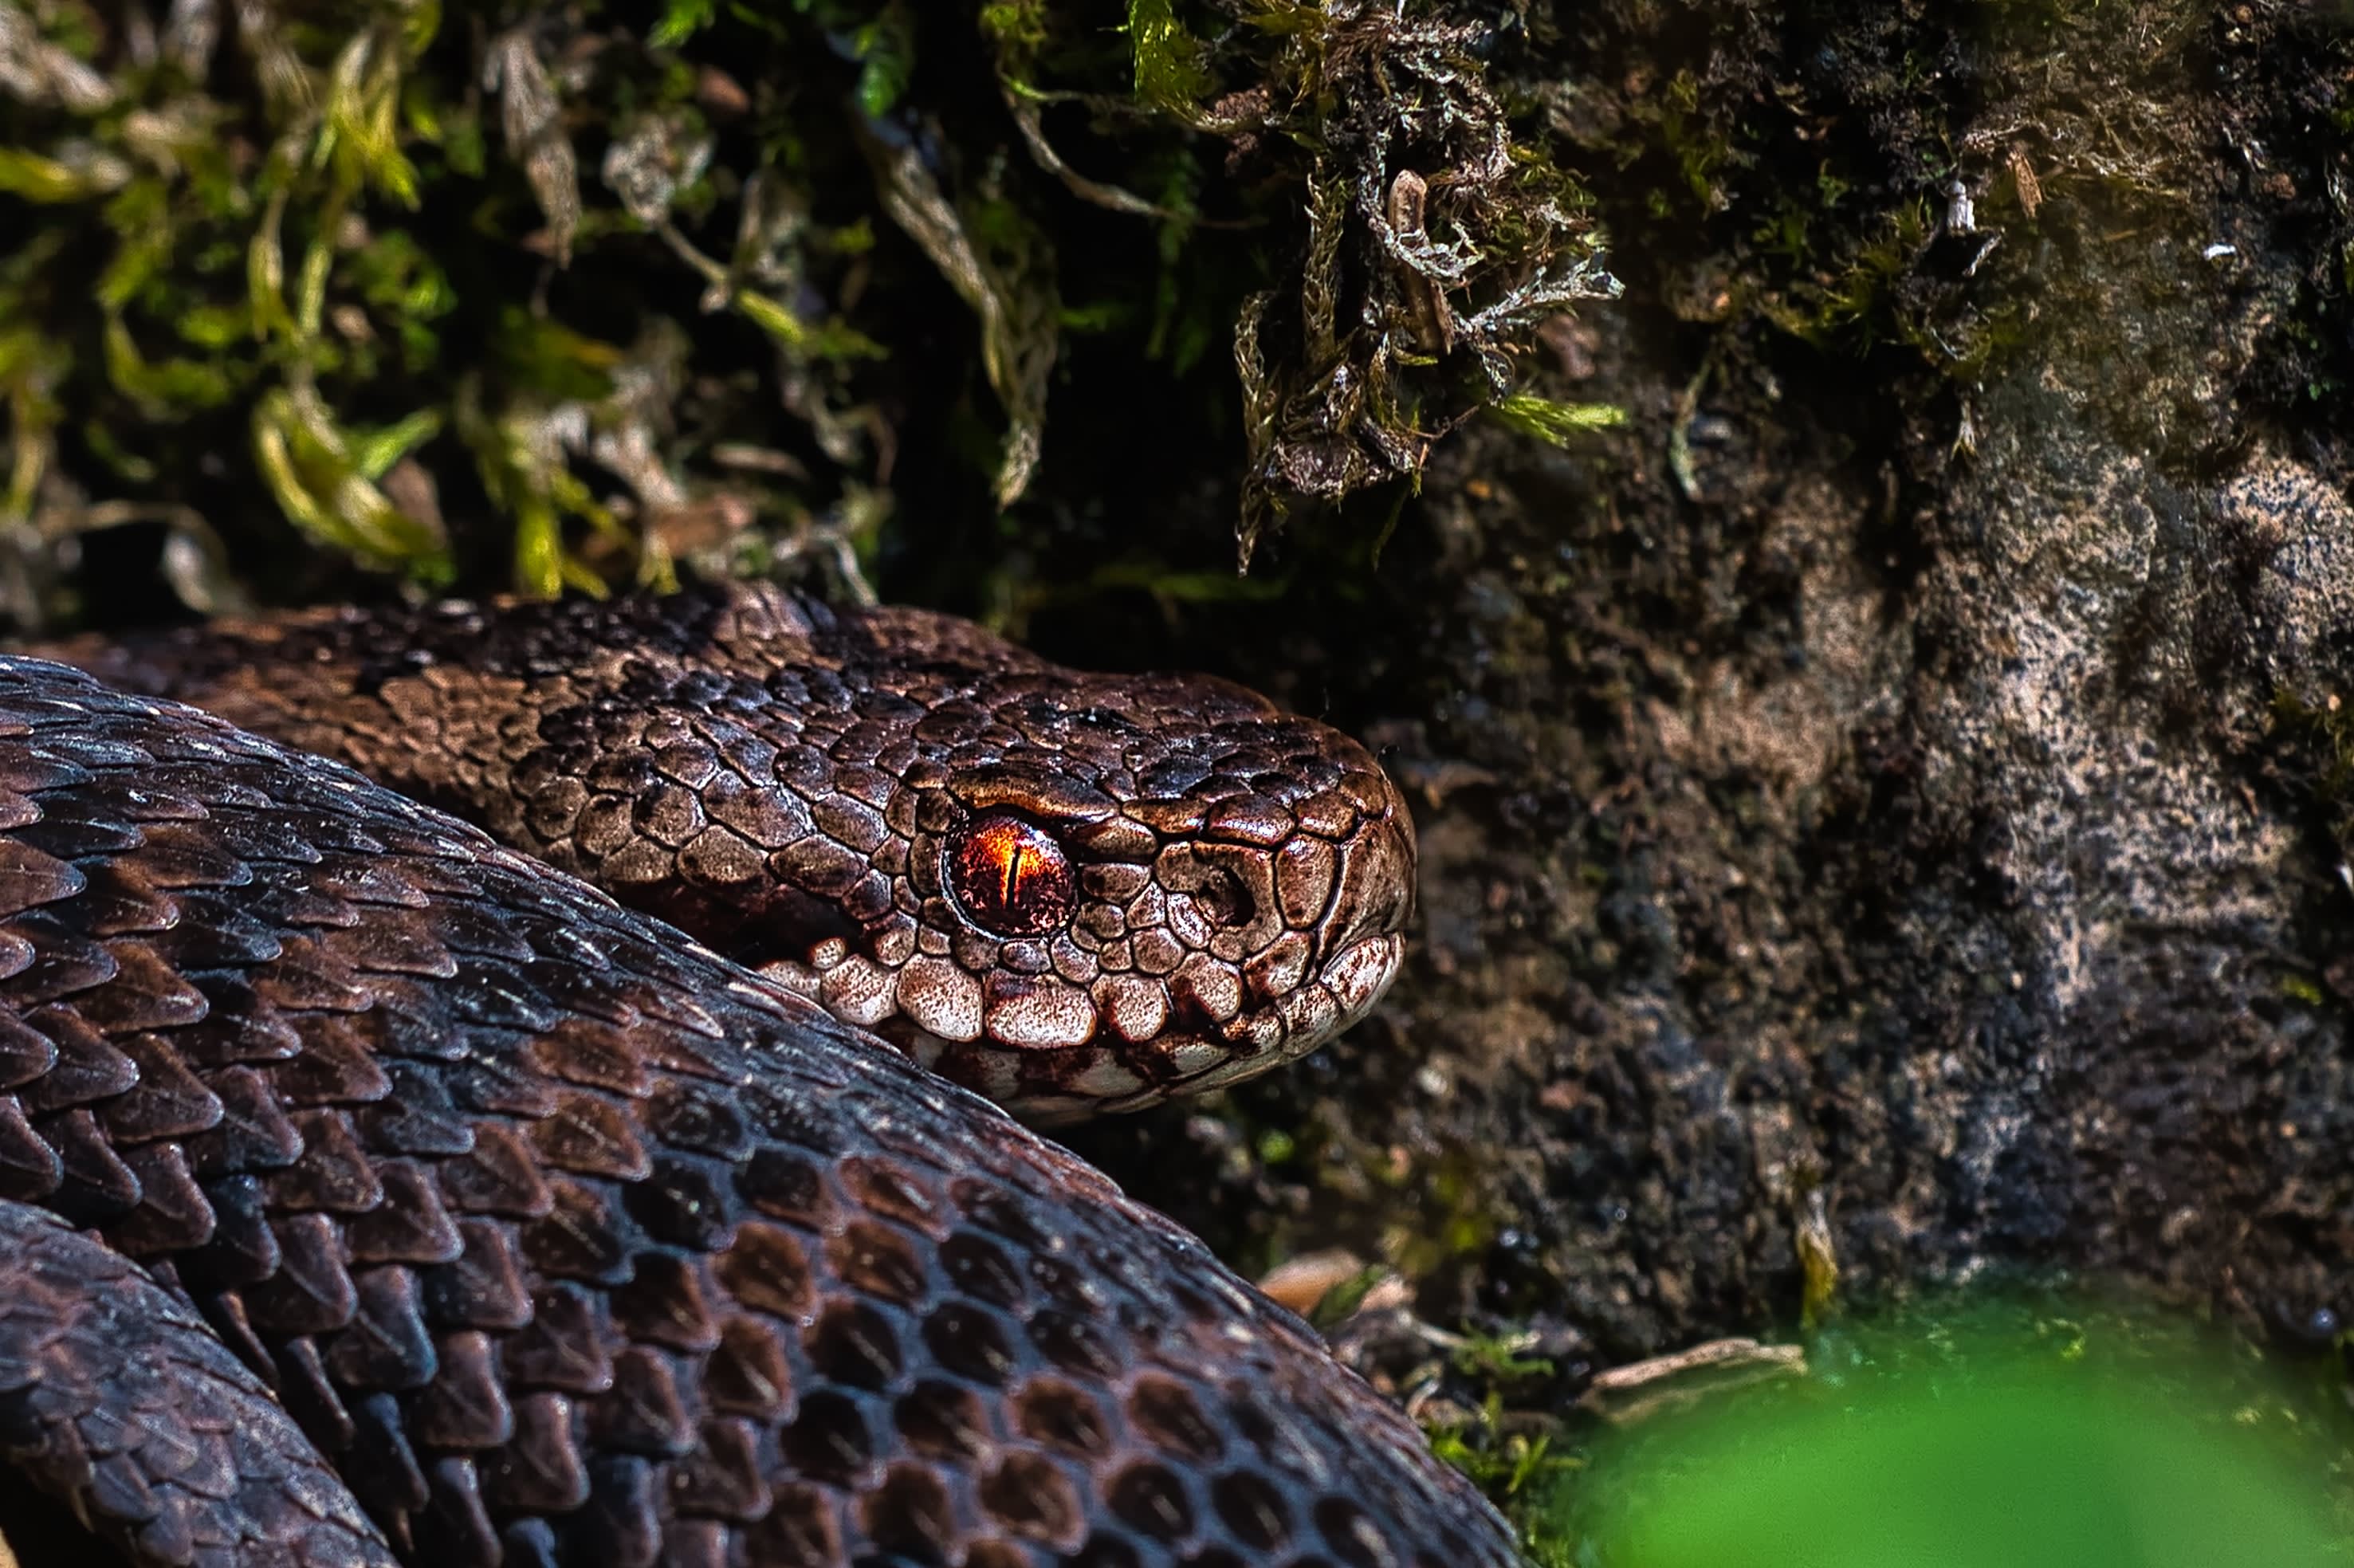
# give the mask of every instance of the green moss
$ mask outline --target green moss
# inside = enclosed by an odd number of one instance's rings
[[[1761,302],[1761,313],[1777,326],[1820,346],[1829,346],[1852,331],[1861,347],[1889,337],[1911,338],[1915,330],[1905,319],[1896,287],[1912,272],[1935,231],[1935,221],[1925,197],[1903,204],[1880,219],[1875,232],[1819,282],[1803,281]],[[1793,261],[1816,261],[1804,244],[1793,244],[1787,252]]]
[[[1963,11],[1811,10],[1744,4],[1672,11],[1640,5],[1553,16],[1573,64],[1553,90],[1555,111],[1589,165],[1621,171],[1607,216],[1617,251],[1644,259],[1646,288],[1681,321],[1709,330],[1730,382],[1753,360],[1784,379],[1812,352],[1845,362],[1878,355],[1882,374],[1912,373],[1894,402],[1973,400],[1982,385],[2056,345],[2088,365],[2153,354],[2130,327],[2207,282],[2206,268],[2187,268],[2166,301],[2126,313],[2109,308],[2129,278],[2147,278],[2152,244],[2194,255],[2213,237],[2196,148],[2208,132],[2187,118],[2177,70],[2153,66],[2197,53],[2202,16],[2167,0],[2119,5],[1996,5]]]
[[[1468,52],[1482,35],[1442,4],[1340,11],[1283,0],[1181,5],[1175,0],[1131,0],[1126,81],[1116,81],[1100,55],[1041,41],[1064,36],[1028,9],[1001,26],[1001,73],[1026,114],[1034,143],[1049,143],[1042,106],[1083,101],[1111,122],[1182,133],[1176,145],[1225,144],[1225,164],[1283,203],[1255,202],[1252,220],[1271,228],[1285,272],[1219,310],[1240,379],[1246,457],[1239,538],[1246,565],[1263,529],[1301,505],[1334,503],[1377,484],[1417,481],[1436,440],[1519,388],[1518,357],[1541,323],[1576,302],[1616,291],[1596,263],[1582,191],[1540,145],[1518,142],[1514,112],[1487,88],[1488,69]],[[1114,209],[1155,214],[1171,228],[1150,348],[1191,367],[1210,334],[1180,314],[1173,262],[1196,234],[1200,159],[1175,161],[1151,197],[1077,177],[1060,151],[1052,155],[1079,194]]]
[[[1556,445],[1564,445],[1579,434],[1621,426],[1628,421],[1625,409],[1607,404],[1564,404],[1528,394],[1513,394],[1499,399],[1489,411],[1500,422],[1522,433]]]
[[[2323,987],[2306,976],[2290,975],[2283,978],[2280,982],[2281,994],[2291,1001],[2308,1007],[2321,1007],[2328,1002],[2328,995]]]
[[[1172,0],[1129,0],[1128,25],[1133,59],[1133,78],[1137,96],[1149,106],[1188,121],[1197,120],[1213,84],[1205,61],[1210,51],[1188,32],[1176,16]]]
[[[2266,721],[2275,774],[2309,805],[2326,831],[2335,838],[2342,853],[2354,850],[2354,706],[2333,695],[2316,702],[2284,688],[2276,692]]]
[[[662,577],[681,552],[733,564],[867,494],[890,499],[903,431],[976,431],[967,503],[1012,507],[1032,495],[1060,397],[1134,407],[1181,442],[1242,441],[1245,548],[1273,516],[1418,474],[1435,440],[1486,406],[1521,395],[1519,358],[1542,319],[1601,288],[1577,187],[1553,163],[1530,109],[1496,101],[1469,50],[1495,37],[1484,6],[1426,0],[1341,16],[1291,0],[1133,0],[1119,28],[1070,0],[1009,0],[968,13],[883,0],[800,0],[782,7],[671,0],[639,25],[595,7],[574,26],[506,0],[452,25],[431,0],[255,1],[234,29],[173,31],[134,58],[96,0],[43,0],[29,8],[34,90],[0,99],[0,220],[25,238],[0,264],[0,329],[38,340],[42,393],[22,396],[4,521],[70,534],[85,495],[194,509],[267,571],[284,557],[244,519],[255,500],[323,550],[421,582],[488,577],[527,588]],[[398,502],[347,465],[354,431],[428,417],[442,434],[403,453]],[[1096,340],[1095,365],[1150,364],[1162,413],[1146,414],[1137,379],[1057,392],[1070,333]],[[695,543],[696,518],[730,518],[724,538]],[[1086,294],[1066,294],[1071,255],[1085,259]]]
[[[1442,1426],[1428,1433],[1434,1455],[1466,1474],[1504,1510],[1518,1534],[1522,1550],[1534,1568],[1571,1568],[1579,1562],[1576,1533],[1559,1520],[1551,1500],[1585,1465],[1584,1457],[1565,1451],[1551,1434],[1501,1433],[1501,1401],[1492,1401],[1476,1422]]]
[[[1532,1368],[1506,1354],[1493,1357],[1475,1351],[1458,1357],[1458,1371],[1469,1372],[1484,1390],[1476,1409],[1465,1413],[1458,1406],[1442,1405],[1449,1414],[1425,1429],[1434,1455],[1471,1478],[1507,1516],[1532,1568],[1571,1568],[1578,1563],[1579,1534],[1564,1517],[1560,1499],[1572,1494],[1589,1460],[1581,1446],[1584,1428],[1573,1419],[1557,1416],[1536,1425],[1512,1414],[1508,1389],[1529,1375]],[[1464,1342],[1466,1351],[1483,1341],[1476,1337]]]

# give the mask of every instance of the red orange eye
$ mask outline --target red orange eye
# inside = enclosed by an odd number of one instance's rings
[[[1007,815],[990,815],[974,821],[949,842],[943,864],[944,879],[963,912],[983,929],[1001,937],[1037,936],[1059,928],[1068,918],[1076,904],[1076,878],[1066,853],[1049,834],[1025,820]]]

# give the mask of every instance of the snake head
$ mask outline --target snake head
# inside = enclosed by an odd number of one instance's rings
[[[1415,834],[1398,790],[1355,741],[1227,682],[1192,675],[1095,675],[1055,665],[958,619],[899,608],[835,611],[762,584],[731,584],[667,597],[476,606],[454,601],[406,612],[322,611],[64,652],[119,683],[196,702],[235,723],[343,758],[398,789],[472,815],[500,835],[815,998],[837,1016],[879,1033],[939,1072],[1040,1122],[1148,1103],[1248,1077],[1311,1050],[1366,1012],[1396,972],[1414,895]]]
[[[1028,660],[1001,671],[967,671],[955,690],[933,694],[877,763],[896,774],[883,815],[906,853],[890,855],[891,905],[769,971],[811,992],[840,1016],[876,1031],[935,1070],[1043,1124],[1128,1108],[1242,1080],[1308,1053],[1364,1015],[1395,975],[1412,908],[1416,849],[1410,816],[1394,785],[1355,741],[1232,683],[1199,676],[1093,677]]]

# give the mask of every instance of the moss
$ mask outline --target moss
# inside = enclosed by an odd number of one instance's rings
[[[2273,774],[2308,807],[2342,856],[2354,852],[2354,706],[2334,694],[2316,701],[2285,689],[2275,692],[2266,726]]]
[[[1509,31],[1480,5],[1432,0],[1341,16],[1287,0],[1133,0],[1122,29],[1061,0],[1011,0],[970,15],[885,0],[804,0],[777,9],[673,0],[642,23],[594,5],[568,21],[515,4],[448,14],[429,0],[197,8],[143,33],[92,0],[41,0],[7,25],[12,90],[0,97],[0,220],[25,238],[0,269],[16,440],[4,521],[69,535],[101,495],[217,519],[260,576],[317,582],[245,517],[276,514],[322,553],[422,585],[507,583],[537,593],[773,557],[779,541],[839,532],[856,495],[986,511],[1033,498],[1056,408],[1119,407],[1182,447],[1222,440],[1246,556],[1268,519],[1418,474],[1434,442],[1484,407],[1522,395],[1520,361],[1543,319],[1603,288],[1577,188],[1553,164],[1531,116],[1489,93],[1479,57]],[[1057,390],[1077,334],[1102,344],[1090,366],[1152,365],[1153,375]],[[909,442],[957,451],[961,480],[901,463]],[[370,474],[370,431],[414,435]]]
[[[1939,13],[1858,12],[1804,5],[1631,4],[1540,14],[1570,67],[1550,90],[1550,114],[1588,166],[1619,170],[1606,208],[1620,270],[1684,321],[1716,333],[1726,358],[1802,363],[1774,334],[1843,363],[1887,354],[1891,371],[1914,370],[1917,401],[1967,397],[2054,334],[2109,338],[2106,353],[2132,353],[2115,313],[2098,306],[2140,239],[2168,234],[2195,251],[2212,238],[2193,156],[2213,127],[2184,119],[2179,59],[2198,52],[2208,13],[2165,0],[2126,5],[1984,5]]]
[[[1418,481],[1433,443],[1481,409],[1516,393],[1519,356],[1541,323],[1575,302],[1616,289],[1596,266],[1581,191],[1541,149],[1517,141],[1511,111],[1488,89],[1486,64],[1473,53],[1498,35],[1447,5],[1335,9],[1275,0],[1180,7],[1172,0],[1131,0],[1128,83],[1115,82],[1106,60],[1038,43],[1052,29],[1001,29],[1001,69],[1034,144],[1052,144],[1042,111],[1050,103],[1083,102],[1110,124],[1182,126],[1193,169],[1214,149],[1253,200],[1227,222],[1267,228],[1288,272],[1223,303],[1241,385],[1246,455],[1240,537],[1246,564],[1264,527],[1304,503],[1334,503],[1378,483]],[[1182,169],[1156,200],[1066,174],[1087,198],[1189,228],[1203,221],[1199,189]],[[1165,304],[1153,334],[1156,348],[1171,341]]]
[[[1500,1430],[1503,1421],[1501,1400],[1491,1400],[1473,1421],[1441,1425],[1426,1431],[1436,1456],[1469,1476],[1504,1511],[1534,1568],[1570,1568],[1578,1562],[1576,1533],[1563,1523],[1554,1498],[1562,1489],[1572,1484],[1586,1461],[1551,1433],[1504,1433]]]
[[[1501,423],[1522,433],[1556,445],[1565,445],[1578,434],[1621,426],[1628,421],[1625,409],[1607,404],[1564,404],[1525,393],[1510,395],[1498,400],[1489,411]]]

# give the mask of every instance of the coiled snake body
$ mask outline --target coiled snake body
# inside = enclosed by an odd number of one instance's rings
[[[1080,1162],[811,1001],[877,1024],[905,1051],[1044,1116],[1145,1100],[1295,1054],[1368,1005],[1394,963],[1413,848],[1394,792],[1354,746],[1226,686],[1147,681],[1122,695],[933,617],[838,618],[764,588],[618,605],[310,619],[139,647],[66,649],[117,680],[183,691],[310,747],[330,744],[657,911],[691,921],[765,976],[342,766],[36,659],[0,659],[0,1449],[142,1563],[446,1564],[1278,1563],[1452,1568],[1511,1561],[1502,1524],[1397,1414],[1328,1358],[1310,1333]]]

